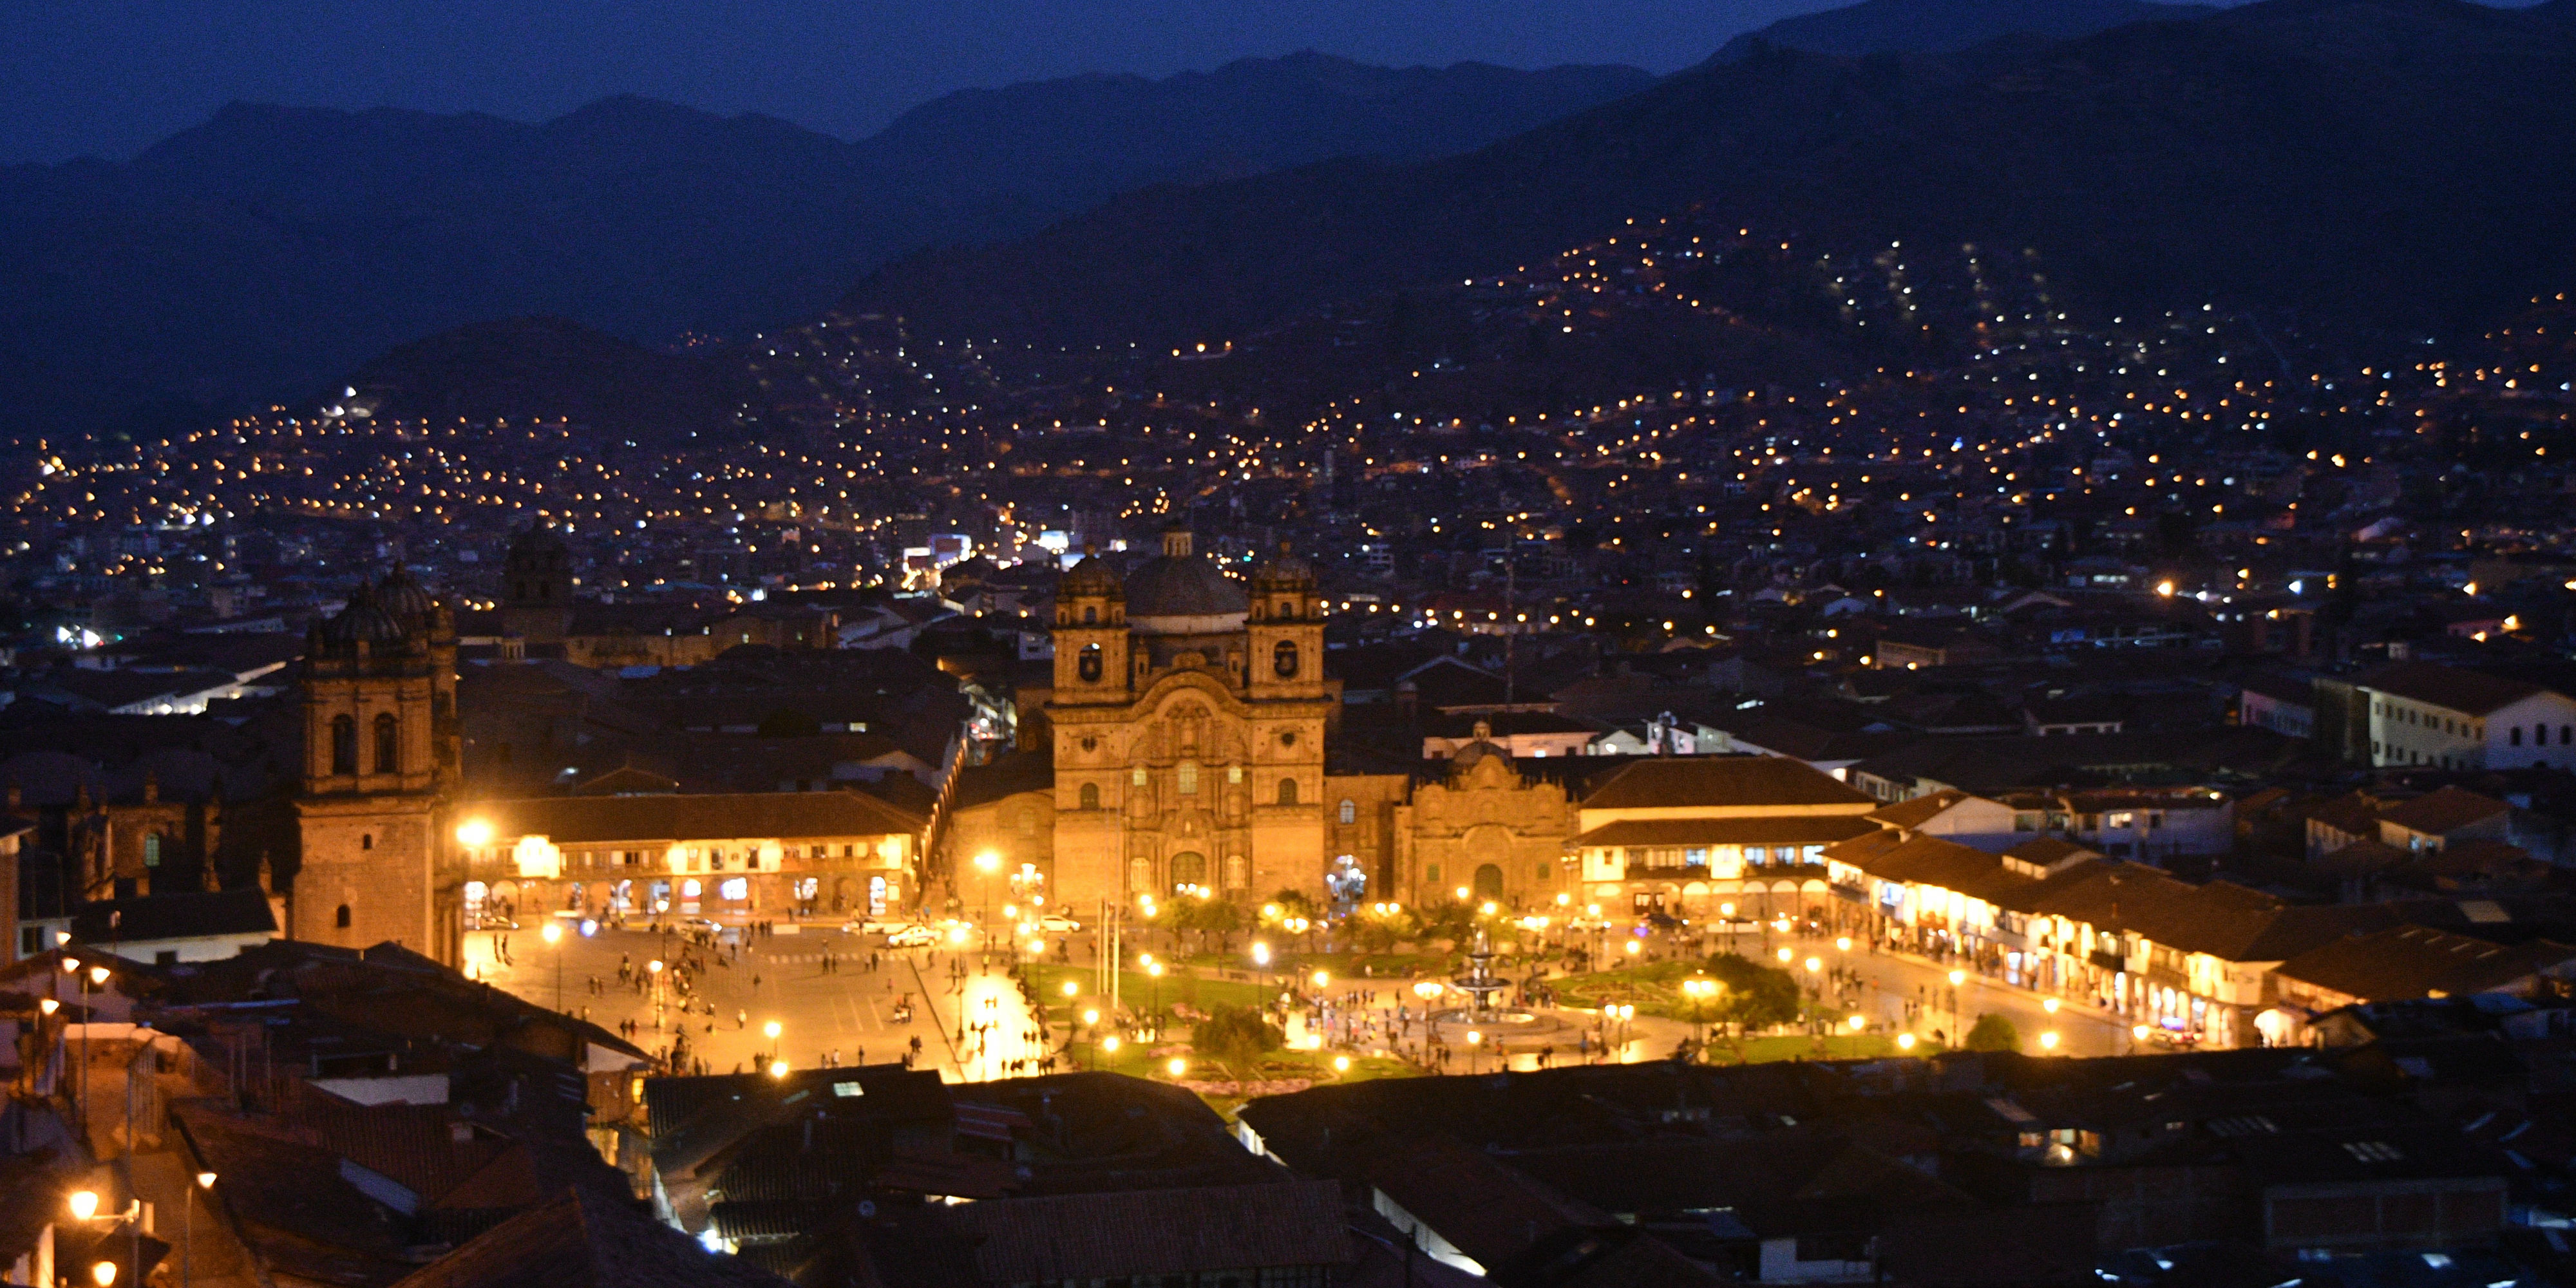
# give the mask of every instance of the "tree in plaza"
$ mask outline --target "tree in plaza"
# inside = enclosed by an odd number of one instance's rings
[[[2010,1052],[2019,1050],[2019,1039],[2017,1029],[2010,1020],[2001,1014],[1989,1012],[1980,1016],[1967,1034],[1964,1045],[1967,1050],[1976,1051]]]
[[[1366,952],[1383,953],[1391,951],[1396,943],[1414,940],[1422,931],[1412,912],[1399,908],[1385,911],[1377,905],[1356,910],[1351,919],[1351,931],[1357,946]]]
[[[1269,1022],[1257,1007],[1220,1004],[1211,1007],[1209,1017],[1193,1026],[1192,1049],[1203,1058],[1214,1059],[1226,1065],[1241,1080],[1257,1074],[1261,1055],[1281,1049],[1285,1041],[1284,1031]]]
[[[1242,909],[1230,900],[1221,899],[1192,900],[1194,905],[1189,914],[1191,926],[1206,935],[1211,933],[1217,937],[1217,950],[1220,955],[1230,952],[1230,935],[1245,929],[1246,919]]]

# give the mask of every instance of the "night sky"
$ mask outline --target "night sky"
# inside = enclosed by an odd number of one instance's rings
[[[1666,72],[1704,58],[1733,33],[1844,0],[85,0],[0,0],[0,163],[127,155],[237,99],[320,106],[476,110],[540,120],[607,94],[633,92],[727,113],[758,110],[848,138],[870,133],[905,108],[954,89],[1094,71],[1164,74],[1311,48],[1368,62],[1406,65],[1475,59],[1520,67],[1614,61]]]

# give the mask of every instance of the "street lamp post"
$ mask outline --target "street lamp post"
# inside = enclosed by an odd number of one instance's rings
[[[771,1046],[767,1054],[771,1062],[777,1061],[781,1055],[777,1045],[784,1028],[780,1022],[774,1019],[765,1023],[763,1031]]]
[[[1467,1035],[1471,1053],[1471,1077],[1480,1072],[1479,1056],[1482,1040],[1482,1035],[1480,1031],[1471,1029]]]
[[[979,875],[978,882],[982,905],[979,923],[986,928],[989,941],[990,910],[990,884],[993,873],[997,871],[1000,864],[1000,856],[991,850],[977,854],[973,861]]]
[[[209,1191],[218,1175],[212,1171],[203,1171],[195,1174],[196,1190],[183,1193],[183,1241],[182,1288],[191,1283],[193,1258],[193,1210],[197,1196],[196,1191]]]
[[[1962,1011],[1960,990],[1966,979],[1966,971],[1954,968],[1947,975],[1950,988],[1950,1007],[1953,1018],[1951,1038],[1954,1049],[1963,1048],[1965,1044],[1964,1024]]]

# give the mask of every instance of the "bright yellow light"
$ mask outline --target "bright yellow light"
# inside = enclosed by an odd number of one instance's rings
[[[2134,1040],[2142,1042],[2146,1039],[2150,1031],[2149,1025],[2139,1024],[2132,1027],[2132,1035]]]
[[[1121,1039],[1114,1034],[1101,1040],[1104,1050],[1114,1052],[1119,1049],[1122,1044]]]
[[[456,835],[459,842],[468,847],[480,847],[489,843],[493,835],[493,830],[489,822],[478,818],[461,823],[456,830]]]
[[[1062,984],[1061,989],[1063,995],[1069,998],[1078,995],[1078,986],[1073,980],[1067,980]]]
[[[1847,1019],[1847,1026],[1856,1033],[1866,1027],[1865,1016],[1854,1014]]]
[[[1081,1014],[1085,1025],[1094,1025],[1098,1023],[1101,1013],[1096,1009],[1087,1009]]]
[[[1961,969],[1953,969],[1948,974],[1949,983],[1955,987],[1963,984],[1967,973]]]
[[[1625,951],[1632,956],[1639,954],[1641,950],[1641,945],[1639,941],[1630,938],[1625,945]]]
[[[1794,957],[1793,951],[1786,947],[1777,950],[1778,960],[1784,964],[1791,962]]]
[[[1329,982],[1329,975],[1327,971],[1318,969],[1311,976],[1312,983],[1318,990],[1326,987]]]
[[[65,973],[71,973],[75,974],[79,971],[81,964],[77,958],[66,957],[61,960],[61,966]]]
[[[1458,901],[1464,902],[1471,897],[1471,890],[1467,887],[1462,886],[1455,888],[1454,893]]]
[[[75,1219],[86,1221],[96,1214],[99,1203],[99,1196],[93,1191],[83,1190],[72,1193],[68,1200],[69,1209]]]
[[[201,1189],[210,1189],[217,1179],[217,1173],[210,1171],[204,1171],[196,1174],[196,1181]]]
[[[782,1033],[782,1026],[779,1021],[773,1020],[765,1023],[763,1031],[766,1037],[775,1041]]]
[[[103,965],[97,965],[90,968],[90,979],[94,985],[103,985],[110,976],[110,968]]]
[[[1722,915],[1729,918],[1734,917],[1736,910],[1736,905],[1730,902],[1721,904],[1720,909]]]
[[[1185,1059],[1178,1057],[1172,1057],[1167,1064],[1168,1075],[1176,1079],[1182,1077],[1186,1071],[1187,1066]]]
[[[1805,960],[1805,967],[1811,974],[1820,971],[1822,964],[1820,958],[1811,956]]]
[[[1896,1043],[1900,1050],[1910,1051],[1916,1044],[1916,1037],[1909,1033],[1897,1036]]]
[[[1280,915],[1280,907],[1275,903],[1266,903],[1262,909],[1262,916],[1267,919],[1277,919]]]
[[[542,941],[550,945],[558,942],[563,934],[559,923],[549,920],[541,926],[540,935]]]
[[[649,973],[658,974],[664,970],[664,963],[658,959],[648,961],[647,966]]]
[[[1271,951],[1266,942],[1257,941],[1251,945],[1251,957],[1256,965],[1266,967],[1271,963]]]
[[[1481,1044],[1482,1038],[1481,1032],[1476,1030],[1470,1030],[1467,1035],[1468,1042],[1472,1046]]]
[[[2155,593],[2163,597],[2172,597],[2176,592],[2175,582],[2168,580],[2158,582]]]
[[[997,870],[1001,862],[999,854],[988,851],[975,856],[973,862],[981,872],[990,873]]]
[[[771,1062],[768,1068],[770,1075],[774,1078],[784,1078],[789,1071],[790,1066],[785,1060],[779,1059]]]
[[[1837,947],[1839,951],[1847,952],[1851,949],[1853,941],[1850,937],[1845,936],[1837,939]]]
[[[59,1008],[59,1003],[53,998],[44,998],[39,1001],[40,1014],[48,1016],[55,1014]]]
[[[2059,1034],[2054,1031],[2046,1031],[2039,1035],[2040,1044],[2044,1050],[2054,1050],[2059,1043]]]
[[[1480,905],[1480,912],[1484,915],[1491,915],[1495,913],[1497,909],[1497,904],[1492,901],[1486,901]]]
[[[92,1268],[92,1277],[98,1288],[110,1288],[117,1278],[118,1268],[112,1261],[99,1261]]]
[[[2043,1011],[2053,1015],[2060,1009],[2061,1004],[2060,999],[2052,997],[2043,1000]]]
[[[1333,1066],[1337,1073],[1346,1073],[1350,1067],[1350,1058],[1346,1055],[1338,1055],[1334,1058]]]

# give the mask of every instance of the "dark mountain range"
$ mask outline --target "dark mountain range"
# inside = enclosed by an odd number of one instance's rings
[[[1648,85],[1647,73],[1622,67],[1384,69],[1308,54],[1168,78],[1091,76],[953,95],[915,110],[873,138],[852,144],[755,114],[729,119],[649,100],[613,97],[544,124],[389,110],[354,112],[237,104],[129,161],[0,168],[0,433],[93,428],[101,419],[177,400],[181,417],[215,404],[307,396],[387,347],[465,323],[547,313],[652,344],[692,331],[735,335],[812,315],[885,258],[917,247],[1018,235],[1140,184],[1238,176],[1350,154],[1417,160],[1469,150]]]
[[[2265,0],[2196,20],[2139,23],[2052,45],[2019,37],[1952,56],[1838,58],[1767,46],[1734,64],[1711,64],[1473,154],[1413,165],[1341,160],[1234,182],[1143,190],[1005,247],[919,253],[878,272],[849,297],[847,308],[902,313],[917,333],[1075,342],[1170,341],[1242,334],[1326,301],[1501,270],[1643,217],[1697,204],[1724,216],[1855,245],[1920,238],[2036,252],[2062,272],[2068,297],[2112,309],[2219,302],[2292,309],[2354,327],[2412,331],[2468,326],[2576,274],[2576,152],[2563,145],[2576,121],[2576,39],[2557,0],[2544,11],[2502,11],[2450,0]]]
[[[2208,5],[2152,3],[2148,0],[1866,0],[1856,5],[1786,18],[1727,42],[1714,59],[1725,64],[1740,61],[1764,44],[1850,58],[1887,53],[1957,53],[2007,36],[2023,35],[2055,40],[2069,39],[2136,22],[2201,17],[2217,11]]]

